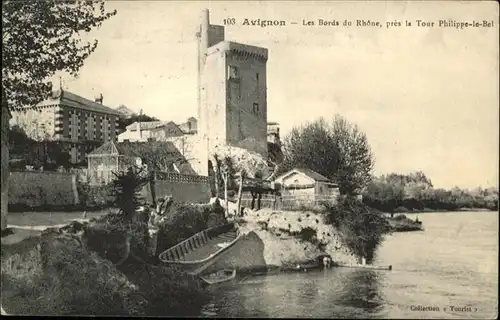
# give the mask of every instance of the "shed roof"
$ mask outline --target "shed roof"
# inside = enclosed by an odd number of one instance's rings
[[[307,176],[316,181],[326,182],[330,182],[330,179],[310,169],[306,168],[295,168],[277,178],[278,179],[284,178],[289,175],[295,172],[297,172]]]
[[[330,181],[328,178],[322,175],[317,172],[310,169],[304,168],[296,168],[296,170],[312,178],[317,181]]]

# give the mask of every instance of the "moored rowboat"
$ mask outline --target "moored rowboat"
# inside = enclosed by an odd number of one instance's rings
[[[206,284],[211,285],[226,282],[232,280],[236,277],[236,269],[224,269],[220,271],[215,273],[203,276],[199,276]]]

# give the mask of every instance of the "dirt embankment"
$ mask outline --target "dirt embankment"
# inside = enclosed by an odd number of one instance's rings
[[[330,254],[335,262],[340,263],[352,264],[357,262],[357,258],[341,242],[339,234],[332,226],[324,224],[322,216],[318,213],[303,211],[276,211],[269,209],[262,209],[258,211],[254,211],[246,210],[247,214],[239,224],[242,233],[247,233],[254,231],[264,243],[264,258],[267,265],[272,265],[281,266],[291,264],[298,261],[302,261],[314,258],[318,255],[325,253]]]

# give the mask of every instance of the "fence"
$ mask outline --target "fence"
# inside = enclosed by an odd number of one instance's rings
[[[292,195],[288,195],[276,196],[267,194],[263,194],[260,201],[260,208],[271,208],[275,210],[296,210],[311,209],[319,207],[325,202],[333,204],[337,201],[337,196],[313,195],[308,197]],[[246,195],[241,199],[242,207],[252,208],[252,198]],[[255,198],[254,203],[254,208],[257,209],[258,205],[258,198]]]
[[[211,179],[207,176],[189,175],[176,173],[174,172],[158,172],[156,175],[156,179],[161,180],[178,183],[202,183],[209,184]]]
[[[153,183],[154,190],[151,190],[151,184],[147,184],[142,190],[141,194],[148,202],[153,202],[153,196],[157,198],[169,195],[173,197],[177,201],[191,203],[205,203],[209,201],[211,197],[211,189],[210,178],[206,176],[187,175],[170,172],[158,172],[156,175],[156,179]]]

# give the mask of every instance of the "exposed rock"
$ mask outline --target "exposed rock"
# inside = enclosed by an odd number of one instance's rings
[[[213,152],[217,155],[220,160],[224,159],[226,157],[230,157],[235,167],[235,171],[238,172],[242,170],[245,170],[249,177],[256,177],[256,175],[260,175],[264,178],[270,176],[273,170],[273,167],[269,166],[268,162],[265,158],[258,154],[247,150],[242,148],[230,146],[220,146],[215,148]]]
[[[314,257],[319,254],[324,253],[330,254],[335,262],[340,263],[356,263],[357,259],[347,248],[342,242],[339,233],[333,226],[324,224],[321,215],[313,212],[291,211],[275,211],[266,208],[253,213],[249,214],[243,219],[247,222],[240,227],[247,232],[253,229],[265,243],[265,253],[266,263],[278,265],[292,261],[306,260]],[[321,250],[319,246],[307,241],[302,241],[296,237],[290,235],[299,234],[309,228],[315,231],[315,237],[311,240],[316,240],[317,243],[324,245]],[[287,253],[283,256],[279,255],[283,252]]]

